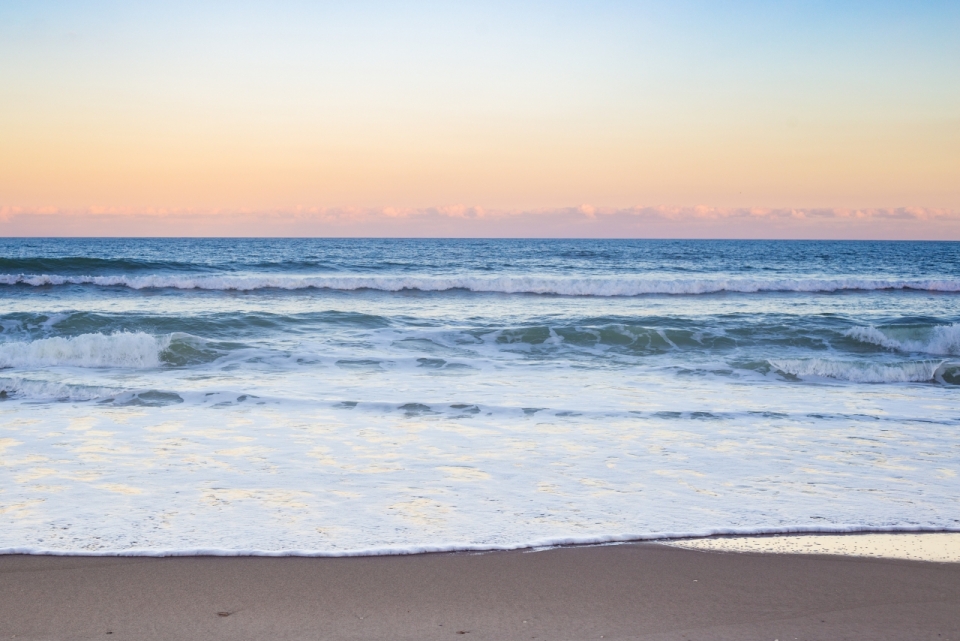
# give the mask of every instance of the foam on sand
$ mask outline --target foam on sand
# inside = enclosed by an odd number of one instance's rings
[[[726,278],[681,279],[621,276],[581,278],[572,277],[528,276],[476,277],[472,276],[358,276],[271,275],[254,273],[243,275],[187,275],[153,274],[139,276],[121,275],[96,276],[86,275],[77,276],[52,274],[0,274],[0,285],[56,286],[61,285],[90,285],[139,289],[155,288],[250,291],[264,289],[324,289],[348,291],[367,289],[391,292],[407,290],[432,291],[465,290],[477,292],[544,294],[575,296],[633,296],[651,294],[695,295],[725,292],[740,293],[788,292],[823,293],[846,291],[907,290],[949,292],[960,292],[960,279],[795,278],[778,279]]]
[[[804,535],[725,537],[681,540],[668,543],[673,546],[706,551],[731,552],[838,555],[943,562],[960,563],[960,533],[950,532],[931,533],[882,533],[835,535]]]

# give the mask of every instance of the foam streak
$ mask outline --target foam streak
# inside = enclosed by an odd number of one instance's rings
[[[158,288],[249,291],[264,289],[325,289],[349,291],[367,289],[392,292],[406,290],[434,291],[465,290],[474,292],[544,294],[572,296],[634,296],[648,294],[696,295],[726,292],[739,293],[788,292],[824,293],[844,291],[909,290],[945,292],[960,292],[960,280],[949,279],[913,280],[846,278],[758,279],[731,278],[711,279],[662,279],[619,277],[611,278],[564,278],[507,276],[495,278],[461,277],[280,276],[268,275],[227,276],[125,275],[93,276],[0,274],[0,284],[37,286],[84,285],[138,289]]]

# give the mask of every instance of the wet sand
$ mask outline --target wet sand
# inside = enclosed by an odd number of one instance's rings
[[[804,554],[831,554],[896,559],[960,563],[960,532],[927,532],[923,533],[892,533],[831,535],[825,534],[778,536],[730,536],[679,540],[669,544],[692,549],[733,552],[750,552]]]
[[[960,564],[825,555],[737,553],[697,550],[650,543],[491,553],[349,558],[180,557],[176,558],[0,556],[0,639],[232,639],[498,639],[578,640],[583,639],[731,640],[960,639]]]

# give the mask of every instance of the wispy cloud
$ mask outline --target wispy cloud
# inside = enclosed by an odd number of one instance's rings
[[[859,209],[831,208],[808,209],[788,208],[724,208],[705,206],[639,206],[627,208],[608,208],[587,204],[556,209],[500,210],[458,204],[426,208],[348,208],[298,207],[272,210],[156,209],[131,209],[94,206],[82,209],[40,208],[0,206],[0,236],[292,236],[463,237],[782,238],[960,239],[960,211],[918,207]]]

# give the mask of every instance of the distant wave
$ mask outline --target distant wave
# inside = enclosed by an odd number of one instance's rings
[[[772,367],[783,373],[800,378],[820,377],[859,383],[889,383],[928,382],[936,380],[947,362],[943,361],[922,361],[888,364],[864,363],[852,361],[842,361],[817,358],[809,359],[772,359],[768,361]]]
[[[0,270],[28,273],[65,273],[79,275],[106,270],[117,272],[137,272],[165,270],[202,270],[205,266],[190,262],[141,260],[129,258],[104,258],[77,256],[69,257],[41,257],[19,258],[0,257]]]
[[[230,272],[237,269],[275,271],[298,269],[318,271],[335,269],[329,263],[318,260],[273,261],[261,259],[244,260],[245,256],[238,256],[230,262],[213,265],[201,261],[173,260],[145,260],[130,258],[106,258],[79,256],[12,258],[0,256],[0,271],[27,274],[44,274],[51,273],[85,277],[91,274],[107,275],[106,274],[120,275],[131,272],[137,273],[165,271],[169,272],[190,273],[195,275],[208,274],[224,271]]]
[[[58,366],[132,368],[141,369],[161,366],[161,354],[170,344],[170,337],[158,338],[142,332],[122,332],[109,335],[99,334],[85,334],[71,338],[55,337],[26,342],[0,343],[0,368]]]
[[[774,292],[816,292],[899,290],[960,292],[960,279],[934,279],[920,280],[841,278],[767,279],[728,278],[722,279],[658,279],[634,277],[583,278],[504,276],[500,277],[308,276],[259,274],[246,276],[208,275],[189,276],[172,274],[91,276],[0,274],[0,284],[38,286],[89,285],[138,289],[159,288],[248,291],[264,289],[298,290],[311,288],[349,291],[366,289],[392,292],[406,290],[430,291],[467,290],[475,292],[547,294],[575,296],[632,296],[648,294],[669,294],[692,295],[726,292],[743,293]]]
[[[942,355],[960,355],[960,324],[953,324],[913,330],[893,328],[879,329],[873,326],[852,328],[844,334],[862,342],[874,344],[885,348],[902,352],[918,352]]]

